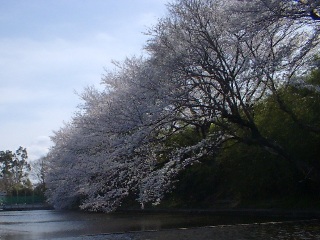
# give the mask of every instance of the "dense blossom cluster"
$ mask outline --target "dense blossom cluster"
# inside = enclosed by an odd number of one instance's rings
[[[106,88],[103,92],[88,87],[82,95],[84,102],[71,122],[56,132],[52,139],[55,145],[48,154],[49,170],[47,181],[49,201],[57,208],[66,208],[78,206],[85,210],[110,212],[116,210],[128,195],[137,195],[137,200],[143,205],[149,202],[158,204],[166,193],[171,189],[178,174],[187,167],[207,156],[213,156],[224,140],[233,139],[250,144],[257,144],[285,158],[289,158],[281,146],[269,139],[265,138],[254,121],[254,104],[271,94],[277,95],[279,88],[291,84],[308,69],[318,48],[319,38],[319,25],[308,13],[308,9],[315,9],[319,7],[317,1],[257,0],[252,1],[178,0],[168,6],[169,14],[150,30],[150,38],[145,47],[149,54],[147,57],[127,59],[122,63],[115,63],[119,70],[107,73],[102,82]],[[200,136],[198,141],[185,145],[168,145],[169,138],[190,127]],[[299,79],[299,84],[303,84],[303,80]]]

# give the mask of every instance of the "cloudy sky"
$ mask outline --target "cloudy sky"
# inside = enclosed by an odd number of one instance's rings
[[[95,86],[99,88],[100,82],[105,69],[113,69],[112,60],[122,61],[126,56],[140,55],[147,38],[143,33],[166,13],[165,0],[27,0],[0,0],[0,150],[15,150],[20,146],[27,147],[30,162],[45,154],[51,145],[49,136],[56,130],[63,126],[63,122],[68,122],[77,108],[81,101],[75,92],[81,93],[86,86]]]

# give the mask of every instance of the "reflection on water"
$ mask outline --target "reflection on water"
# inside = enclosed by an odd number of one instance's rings
[[[211,214],[157,214],[125,213],[107,214],[72,212],[64,212],[49,210],[41,211],[22,211],[0,212],[0,240],[33,239],[126,239],[215,239],[215,240],[236,239],[320,239],[320,225],[319,221],[295,221],[283,223],[263,223],[270,222],[271,218],[264,218],[254,219],[251,217],[218,216]],[[160,232],[127,233],[133,231],[147,231],[149,230],[162,230]],[[163,230],[164,229],[177,229],[179,228],[190,228],[187,230]],[[116,234],[100,235],[107,233],[118,233],[121,232],[128,232],[125,234]],[[274,218],[271,220],[279,222],[285,219],[277,219]],[[216,227],[194,228],[203,226],[214,226]]]
[[[255,224],[246,224],[208,227],[184,230],[166,231],[162,231],[154,233],[144,233],[121,235],[115,236],[115,239],[124,239],[137,240],[148,239],[159,240],[163,239],[168,240],[178,240],[176,239],[191,240],[195,239],[200,240],[214,239],[212,240],[267,240],[271,239],[276,240],[304,240],[309,239],[320,240],[320,225],[319,221],[301,221],[297,222],[296,222]],[[112,239],[112,236],[105,238],[97,238],[93,240]]]

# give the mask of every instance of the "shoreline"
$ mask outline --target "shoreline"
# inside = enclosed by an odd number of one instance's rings
[[[59,238],[54,239],[57,240],[146,240],[144,239],[161,240],[165,239],[168,240],[192,240],[196,239],[199,240],[218,239],[229,240],[237,238],[245,239],[242,237],[247,237],[246,231],[251,230],[255,232],[260,233],[259,228],[264,227],[269,227],[277,229],[277,226],[288,226],[297,224],[301,224],[307,226],[311,225],[318,226],[320,220],[314,220],[309,220],[291,221],[258,223],[246,224],[215,225],[213,226],[191,227],[187,228],[177,228],[167,229],[153,230],[135,231],[121,232],[109,233],[94,235],[84,235],[75,237]],[[279,237],[278,233],[274,232],[274,237]],[[293,232],[292,234],[299,236],[299,232]],[[305,230],[310,231],[308,228]],[[237,236],[233,235],[236,234]]]
[[[114,213],[168,213],[172,214],[176,213],[195,214],[208,214],[230,216],[245,216],[268,217],[288,217],[288,218],[292,217],[309,218],[320,219],[320,210],[316,209],[277,209],[272,209],[238,208],[225,208],[223,209],[143,209],[145,210],[137,209],[124,209],[118,210]]]
[[[134,208],[128,208],[126,209],[119,209],[114,212],[110,213],[104,213],[107,214],[127,213],[148,214],[166,213],[169,214],[205,214],[210,215],[233,216],[241,216],[264,217],[273,217],[296,218],[305,218],[320,219],[320,209],[289,209],[273,208],[269,209],[259,208],[235,208],[199,209],[194,208],[190,209],[168,208],[148,208],[144,209]],[[45,204],[14,204],[12,205],[5,205],[0,208],[0,211],[21,211],[44,210],[56,210],[51,205]],[[67,212],[71,210],[69,210],[61,210]],[[80,210],[74,210],[80,212]],[[89,215],[92,212],[88,212]]]
[[[41,210],[53,210],[55,209],[51,206],[47,204],[12,204],[8,205],[5,205],[1,206],[0,211],[24,211]]]

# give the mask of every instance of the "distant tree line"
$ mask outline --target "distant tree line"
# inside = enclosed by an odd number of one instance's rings
[[[20,146],[15,152],[10,150],[0,151],[0,192],[6,195],[6,200],[8,204],[19,203],[26,203],[26,199],[28,198],[28,203],[34,201],[34,197],[40,197],[42,202],[45,200],[44,194],[45,190],[44,175],[45,169],[44,165],[40,165],[44,163],[43,157],[35,161],[31,164],[27,162],[28,158],[27,149]],[[32,183],[30,179],[30,174],[36,175],[35,176],[36,183]],[[42,172],[43,176],[38,174]],[[33,197],[31,200],[31,196]]]
[[[210,195],[214,198],[251,199],[301,193],[302,189],[313,186],[320,186],[319,141],[320,124],[319,93],[319,22],[316,16],[320,5],[319,1],[255,0],[218,1],[214,0],[176,0],[168,5],[168,14],[148,31],[150,37],[145,46],[148,55],[144,57],[134,57],[115,63],[117,70],[106,73],[102,83],[106,87],[102,92],[89,87],[82,93],[83,104],[70,122],[56,132],[52,138],[54,145],[47,157],[48,173],[46,180],[48,200],[57,208],[79,207],[84,210],[109,212],[117,209],[127,199],[132,197],[143,206],[148,203],[156,205],[175,188],[180,192],[180,198],[189,189],[199,189],[194,197],[195,201]],[[208,194],[209,182],[214,189]]]

